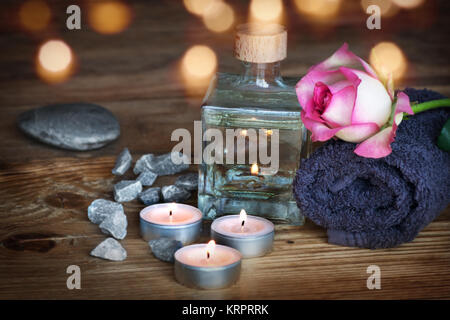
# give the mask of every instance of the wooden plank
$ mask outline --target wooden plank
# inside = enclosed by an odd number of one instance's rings
[[[369,250],[341,247],[327,244],[325,231],[309,222],[302,227],[277,226],[274,249],[272,253],[264,257],[244,261],[241,278],[238,284],[228,289],[211,291],[199,291],[186,288],[178,284],[173,277],[173,266],[158,260],[152,256],[145,241],[140,238],[138,213],[144,206],[136,201],[124,203],[129,223],[127,238],[122,242],[128,253],[128,258],[123,262],[108,262],[89,256],[90,250],[105,237],[98,228],[87,219],[87,207],[92,200],[101,197],[112,200],[112,186],[115,180],[110,172],[114,162],[113,156],[89,159],[61,158],[46,160],[12,163],[0,175],[1,220],[0,235],[0,260],[5,261],[0,266],[0,298],[66,298],[187,299],[191,298],[218,299],[279,299],[410,298],[450,298],[450,210],[446,210],[441,217],[431,224],[412,242],[393,249],[379,250]],[[366,267],[372,264],[379,265],[382,271],[382,291],[371,291],[366,288]],[[80,266],[82,273],[82,290],[67,290],[65,283],[67,277],[65,270],[71,264]],[[176,177],[166,177],[157,181],[160,186],[169,183]],[[207,241],[209,226],[205,221],[203,241]]]

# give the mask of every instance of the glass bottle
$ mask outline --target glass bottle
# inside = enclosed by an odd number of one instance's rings
[[[287,34],[285,28],[279,25],[264,26],[249,24],[238,27],[235,45],[235,55],[243,64],[243,73],[239,75],[224,73],[218,73],[211,83],[202,105],[202,129],[204,134],[209,128],[221,133],[225,141],[219,152],[212,154],[217,159],[224,159],[209,164],[204,158],[199,168],[198,206],[206,219],[212,219],[227,214],[238,214],[243,208],[249,214],[265,217],[276,223],[299,225],[304,224],[304,219],[297,206],[292,193],[292,183],[301,159],[307,157],[310,152],[311,145],[308,133],[301,120],[300,113],[301,109],[295,93],[295,86],[297,79],[282,78],[280,74],[280,61],[286,57]],[[262,164],[260,150],[257,153],[258,157],[251,160],[250,153],[265,146],[271,156],[278,154],[278,160],[274,156],[269,164]],[[245,155],[245,161],[238,162],[240,152]],[[235,134],[231,142],[227,138],[230,131]],[[203,151],[212,142],[203,141]],[[225,161],[231,151],[234,161]],[[243,137],[245,142],[239,144],[238,139]],[[265,138],[266,144],[260,144]],[[234,143],[232,149],[228,143]],[[274,163],[278,161],[278,168]]]

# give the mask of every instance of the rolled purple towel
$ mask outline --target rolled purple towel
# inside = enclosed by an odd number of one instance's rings
[[[394,247],[413,240],[422,229],[438,216],[441,211],[446,208],[450,201],[450,154],[436,147],[436,140],[450,113],[447,109],[441,108],[411,116],[399,126],[395,140],[392,144],[392,152],[389,156],[379,159],[372,159],[360,157],[353,152],[354,144],[337,140],[329,141],[315,151],[310,158],[302,162],[293,184],[295,198],[304,215],[317,224],[327,229],[329,243],[373,249]],[[427,90],[406,89],[404,92],[414,101],[422,102],[442,98],[440,94]]]

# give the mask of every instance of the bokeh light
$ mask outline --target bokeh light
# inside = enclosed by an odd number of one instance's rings
[[[212,77],[215,73],[217,66],[217,57],[214,51],[206,45],[195,45],[188,49],[184,55],[181,62],[181,72],[184,84],[187,94],[192,95],[203,95],[205,90],[206,90]]]
[[[334,16],[338,13],[341,4],[341,0],[295,0],[295,4],[298,11],[301,13],[316,19],[326,19]]]
[[[97,32],[103,34],[114,34],[122,32],[128,27],[131,22],[132,16],[131,8],[121,1],[115,0],[100,0],[89,4],[88,20],[91,27]]]
[[[215,2],[222,1],[220,0],[183,0],[183,2],[187,10],[191,13],[197,15],[202,16],[207,8],[212,4]]]
[[[281,0],[252,0],[250,4],[250,22],[273,23],[281,23],[282,18],[283,14],[283,4]]]
[[[205,9],[203,13],[203,21],[206,27],[210,30],[216,32],[223,32],[229,29],[233,24],[235,19],[235,15],[233,10],[231,6],[222,1],[215,1]]]
[[[28,0],[21,5],[19,9],[19,19],[21,24],[26,30],[34,32],[43,30],[47,27],[51,19],[51,11],[46,1],[42,0]]]
[[[371,51],[369,60],[371,64],[382,79],[386,80],[391,73],[394,79],[395,80],[399,80],[404,74],[407,68],[407,62],[405,56],[402,51],[395,43],[389,42],[382,42],[374,46]]]
[[[74,61],[74,56],[71,48],[62,40],[49,40],[40,46],[37,56],[36,63],[36,69],[40,77],[47,82],[56,83],[66,81],[73,71]]]
[[[394,4],[402,8],[408,9],[412,9],[417,7],[423,4],[425,0],[391,0]]]
[[[398,13],[400,9],[400,8],[393,3],[392,0],[361,0],[361,6],[365,13],[370,4],[371,5],[377,5],[380,9],[381,15],[384,17],[391,17]]]

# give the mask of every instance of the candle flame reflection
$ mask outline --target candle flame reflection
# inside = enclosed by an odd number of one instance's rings
[[[46,1],[40,0],[28,0],[22,4],[19,10],[19,20],[23,27],[29,31],[40,31],[46,28],[51,20],[51,11],[49,6]]]
[[[132,18],[132,11],[130,7],[122,1],[116,0],[103,0],[89,4],[88,19],[90,26],[97,32],[103,34],[116,34],[125,30],[131,22]]]
[[[376,46],[372,48],[369,60],[371,64],[382,79],[386,80],[391,73],[394,79],[395,80],[399,80],[403,75],[406,71],[407,67],[407,62],[405,57],[402,51],[395,43],[389,42],[379,42]]]
[[[258,175],[259,173],[259,168],[257,164],[256,163],[252,165],[251,168],[251,174],[254,175]]]
[[[282,23],[283,17],[283,5],[281,0],[252,0],[250,4],[250,22],[269,23]]]
[[[214,251],[215,247],[216,244],[214,240],[210,240],[207,245],[206,248],[206,253],[207,259],[211,259],[210,258],[212,255]]]
[[[38,51],[36,62],[36,69],[39,76],[48,83],[57,83],[65,81],[71,74],[74,68],[74,59],[72,50],[64,41],[53,39],[55,40],[50,40],[41,45]]]

